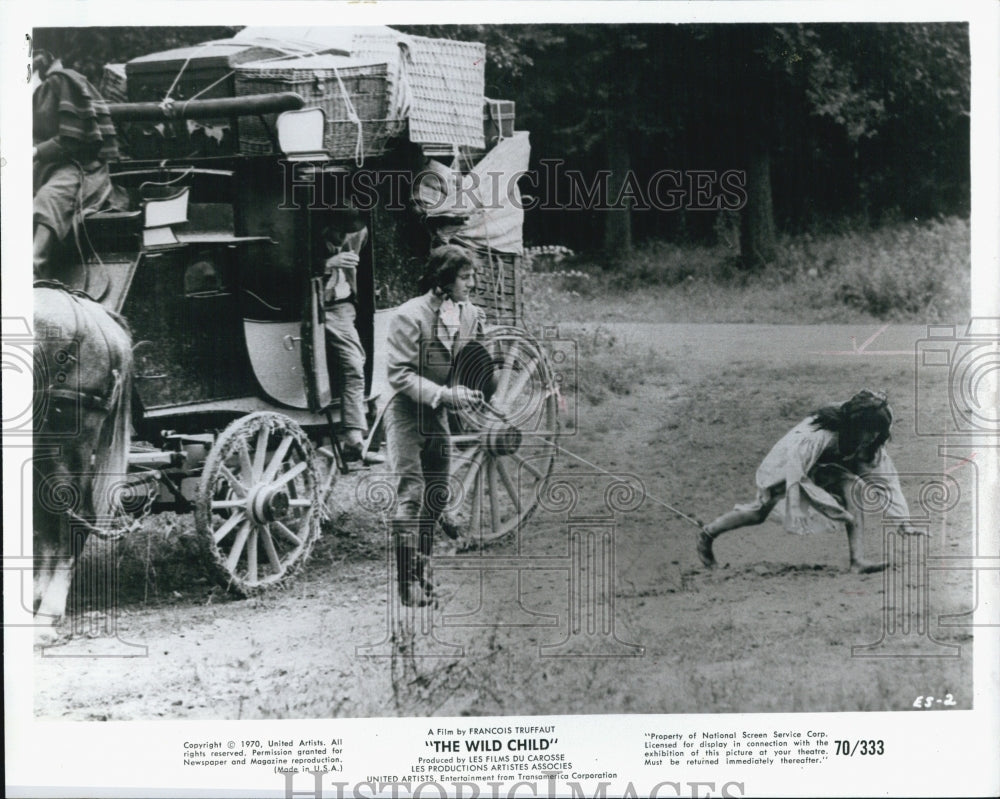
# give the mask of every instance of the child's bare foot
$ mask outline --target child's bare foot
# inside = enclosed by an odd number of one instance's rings
[[[714,557],[713,548],[713,537],[703,529],[699,534],[697,545],[697,552],[704,566],[708,568],[715,568],[717,563]]]
[[[852,561],[850,568],[851,572],[859,574],[867,574],[881,572],[887,568],[887,562],[882,562],[874,563],[866,561]]]

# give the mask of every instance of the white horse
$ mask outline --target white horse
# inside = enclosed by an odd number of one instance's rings
[[[34,524],[34,615],[40,641],[55,638],[54,626],[64,615],[74,564],[89,534],[115,511],[115,487],[126,475],[131,432],[131,396],[132,362],[131,337],[123,322],[85,295],[50,284],[34,288],[34,377],[35,447],[33,500]]]

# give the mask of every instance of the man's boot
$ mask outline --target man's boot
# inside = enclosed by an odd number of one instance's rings
[[[415,522],[393,521],[398,590],[401,603],[409,607],[417,607],[427,605],[430,601],[423,588],[419,575],[421,557],[413,544]]]
[[[431,570],[431,558],[433,546],[433,534],[435,522],[431,520],[425,519],[421,521],[419,535],[419,550],[417,554],[414,573],[428,600],[433,601],[434,589]]]

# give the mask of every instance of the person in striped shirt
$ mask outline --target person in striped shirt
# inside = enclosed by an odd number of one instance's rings
[[[33,270],[35,279],[51,278],[54,248],[77,232],[84,215],[114,204],[115,195],[107,163],[118,159],[119,153],[116,133],[107,103],[83,75],[65,67],[47,51],[38,51],[33,58],[33,174],[34,208]],[[83,254],[77,241],[81,259]]]

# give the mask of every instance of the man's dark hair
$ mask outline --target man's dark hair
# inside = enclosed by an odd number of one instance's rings
[[[330,241],[332,243],[339,243],[345,234],[358,231],[365,227],[367,223],[361,212],[354,208],[338,208],[324,214],[316,228],[320,242]]]
[[[361,230],[367,226],[367,222],[363,214],[354,208],[334,209],[323,216],[320,222],[313,228],[315,235],[313,256],[324,262],[329,254],[326,243],[338,248],[344,243],[347,234],[353,233]]]
[[[418,283],[419,291],[426,292],[432,289],[442,289],[454,283],[456,276],[461,269],[468,266],[475,266],[476,259],[473,253],[459,245],[449,244],[434,249],[430,253],[425,271]]]

